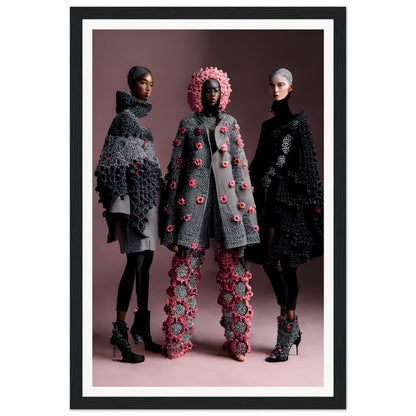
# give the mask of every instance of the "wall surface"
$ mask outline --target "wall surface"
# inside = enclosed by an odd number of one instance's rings
[[[228,73],[232,88],[231,101],[225,111],[237,119],[240,125],[248,161],[252,160],[257,144],[261,123],[270,116],[269,108],[272,102],[267,89],[269,72],[280,67],[287,67],[294,75],[294,88],[289,102],[293,114],[305,109],[308,114],[316,145],[320,171],[323,177],[323,31],[282,30],[278,31],[242,30],[95,30],[93,37],[93,151],[92,170],[96,167],[107,131],[115,114],[115,91],[120,90],[128,92],[126,78],[128,70],[134,65],[148,66],[154,76],[155,84],[150,100],[154,108],[146,118],[140,120],[141,124],[151,129],[155,142],[155,147],[164,175],[170,158],[173,140],[180,120],[191,112],[186,100],[187,87],[193,72],[205,66],[218,67]],[[111,351],[108,342],[111,332],[111,323],[115,318],[116,291],[125,263],[125,255],[120,255],[118,243],[106,244],[106,224],[102,215],[103,209],[98,203],[98,196],[94,191],[93,202],[93,281],[94,385],[141,385],[150,382],[124,374],[117,382],[107,368]],[[322,365],[322,312],[323,274],[322,257],[301,266],[298,273],[300,285],[298,312],[304,314],[306,326],[310,325],[309,345],[310,351],[310,366],[302,361],[304,375],[309,367],[311,377],[299,377],[299,373],[288,373],[285,379],[276,380],[270,366],[262,370],[262,376],[248,380],[243,376],[222,381],[228,384],[242,383],[246,385],[321,385],[323,381]],[[260,266],[251,264],[254,314],[252,340],[254,354],[260,353],[259,362],[263,366],[265,356],[274,345],[276,333],[276,318],[278,310],[268,279]],[[194,343],[206,346],[201,350],[209,353],[211,342],[220,346],[223,341],[222,331],[218,323],[220,316],[220,306],[216,303],[218,288],[215,281],[216,267],[212,253],[208,253],[199,290],[199,315],[196,321]],[[152,332],[159,343],[163,341],[161,326],[165,316],[162,310],[169,281],[168,275],[172,254],[166,247],[158,246],[151,270],[151,281],[149,301],[152,312]],[[151,378],[156,385],[168,385],[178,383],[175,370],[168,376]],[[192,385],[215,385],[219,381],[194,376]],[[223,360],[211,362],[198,360],[194,365],[234,365]],[[150,367],[148,377],[161,374]],[[254,362],[251,372],[260,371]],[[132,296],[131,313],[136,305]],[[204,374],[203,366],[197,374]],[[199,353],[197,348],[189,354]]]

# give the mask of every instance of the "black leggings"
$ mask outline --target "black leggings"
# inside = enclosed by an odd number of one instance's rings
[[[117,297],[117,310],[127,312],[133,289],[134,282],[136,279],[136,285],[137,305],[141,311],[148,311],[149,274],[150,267],[153,259],[153,251],[147,250],[146,251],[127,254],[127,263],[119,285]]]
[[[286,310],[296,310],[296,305],[298,293],[297,267],[291,267],[288,257],[280,259],[281,271],[278,270],[278,265],[277,261],[269,264],[264,264],[263,267],[266,273],[269,278],[276,296],[278,304],[281,306],[286,307]]]

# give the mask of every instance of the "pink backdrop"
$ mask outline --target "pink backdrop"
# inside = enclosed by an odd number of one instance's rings
[[[154,108],[141,123],[152,130],[156,150],[164,175],[169,161],[174,137],[180,120],[191,112],[186,101],[186,94],[191,74],[203,66],[215,66],[227,72],[232,85],[231,101],[226,111],[237,119],[240,125],[248,161],[253,159],[259,135],[261,122],[268,118],[271,101],[267,88],[267,77],[274,68],[285,67],[292,71],[294,78],[294,89],[290,101],[292,112],[306,111],[309,117],[318,155],[320,171],[323,177],[323,31],[297,31],[183,30],[95,30],[93,37],[93,151],[92,170],[96,167],[106,133],[115,114],[115,91],[120,90],[128,92],[126,77],[131,65],[147,66],[153,73],[155,84],[150,101]],[[152,385],[159,386],[188,384],[179,375],[185,365],[200,366],[191,379],[191,385],[271,385],[323,385],[323,337],[322,319],[323,307],[323,258],[316,259],[299,268],[300,293],[297,310],[304,334],[299,356],[290,358],[288,363],[280,364],[281,377],[276,377],[276,365],[265,363],[264,359],[275,343],[277,307],[270,283],[260,266],[248,264],[252,274],[254,320],[252,328],[252,352],[244,364],[222,359],[221,347],[223,340],[222,329],[219,325],[220,307],[216,302],[218,289],[215,280],[216,270],[212,252],[208,251],[199,291],[199,314],[196,320],[194,342],[195,350],[179,360],[170,361],[157,354],[146,353],[146,361],[140,365],[141,378],[131,366],[112,363],[109,340],[115,315],[116,290],[125,264],[125,255],[120,255],[118,243],[106,244],[107,230],[102,207],[98,202],[98,196],[94,191],[93,220],[93,322],[94,342],[93,379],[94,385]],[[168,275],[172,254],[166,247],[158,246],[151,271],[149,306],[152,312],[151,328],[154,339],[160,344],[163,340],[161,326],[164,319],[163,306],[169,281]],[[133,294],[130,311],[136,306]],[[210,368],[211,377],[207,377],[206,365]],[[133,346],[140,353],[142,346]],[[131,325],[132,313],[127,316]],[[230,365],[232,372],[224,371]],[[219,372],[211,371],[218,366]]]

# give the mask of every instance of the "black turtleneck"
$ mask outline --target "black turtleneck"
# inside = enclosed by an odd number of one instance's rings
[[[278,126],[280,126],[288,123],[293,117],[293,115],[289,108],[288,101],[290,97],[290,92],[284,99],[279,101],[275,100],[272,105],[271,110],[275,115],[275,121]]]

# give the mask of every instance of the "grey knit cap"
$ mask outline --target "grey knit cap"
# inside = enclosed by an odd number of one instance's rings
[[[127,78],[128,85],[130,86],[132,82],[136,81],[139,78],[143,75],[151,72],[148,68],[140,66],[133,66],[129,71]]]

